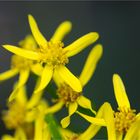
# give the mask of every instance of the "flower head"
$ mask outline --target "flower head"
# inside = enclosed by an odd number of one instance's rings
[[[140,125],[139,126],[140,120],[140,115],[138,114],[136,114],[136,110],[132,109],[131,108],[129,100],[127,96],[125,88],[123,83],[119,75],[118,74],[114,74],[113,77],[113,81],[115,97],[117,101],[118,107],[118,111],[114,112],[112,109],[110,104],[104,106],[104,109],[99,109],[98,113],[96,114],[102,114],[98,116],[104,119],[105,121],[105,125],[107,128],[108,135],[108,139],[113,140],[117,139],[118,140],[123,140],[139,139]],[[86,136],[90,138],[92,138],[100,128],[98,125],[98,127],[94,125],[96,121],[94,117],[91,117],[87,115],[81,113],[77,113],[80,115],[88,121],[92,123],[88,129],[79,137],[82,138],[86,138]],[[96,123],[99,124],[99,123],[100,122]],[[92,130],[93,132],[93,133],[91,132]],[[102,106],[101,108],[103,108]]]
[[[114,113],[115,123],[116,132],[118,133],[118,137],[122,136],[123,138],[123,135],[126,135],[125,137],[129,137],[127,135],[131,135],[128,133],[132,133],[128,130],[133,126],[134,128],[133,124],[140,118],[138,114],[136,114],[136,110],[135,110],[131,108],[129,100],[127,96],[125,88],[123,82],[118,74],[114,74],[113,77],[113,81],[115,97],[117,101],[118,107],[118,111],[117,111]],[[136,126],[134,127],[137,127],[137,124],[135,124]]]
[[[64,37],[71,29],[71,23],[68,21],[63,22],[57,29],[50,41],[46,40],[46,39],[39,30],[39,29],[35,20],[30,14],[28,17],[31,30],[34,37],[36,41],[39,46],[38,51],[31,51],[19,48],[14,46],[8,45],[4,45],[4,48],[20,56],[33,60],[35,60],[41,63],[44,67],[43,71],[41,75],[41,79],[40,84],[38,88],[35,92],[37,92],[45,88],[53,76],[56,71],[61,79],[62,78],[65,83],[69,85],[73,90],[77,92],[81,92],[82,88],[80,82],[65,66],[68,62],[68,58],[74,55],[75,55],[81,51],[89,45],[93,43],[97,40],[99,36],[98,33],[94,32],[89,33],[86,35],[75,41],[71,44],[68,47],[67,45],[64,49],[64,44],[61,42]]]

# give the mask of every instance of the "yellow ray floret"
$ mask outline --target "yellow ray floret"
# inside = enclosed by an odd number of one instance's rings
[[[26,81],[27,82],[29,75],[29,71],[25,70],[20,72],[19,80],[16,87],[10,95],[9,98],[9,102],[10,102],[15,98],[17,93],[19,92],[17,92],[24,84],[25,86]]]
[[[35,19],[31,16],[33,15],[28,15],[29,24],[33,35],[38,44],[39,45],[43,47],[47,42],[46,38],[45,38],[39,30],[38,25],[37,26]]]
[[[69,57],[73,56],[77,54],[88,46],[96,41],[99,37],[98,33],[94,32],[90,32],[92,33],[89,33],[83,36],[77,40],[73,42],[73,43],[68,46],[67,45],[64,49],[67,53],[68,58]]]
[[[0,74],[0,81],[6,80],[18,74],[18,69],[12,69],[10,70],[9,70]]]
[[[67,34],[69,33],[72,27],[72,25],[70,21],[65,21],[59,25],[51,39],[54,41],[62,41],[63,39],[66,35]]]
[[[113,76],[113,80],[114,90],[115,96],[119,107],[125,107],[130,108],[130,103],[128,99],[124,85],[119,75],[118,74],[114,74]]]
[[[34,60],[38,60],[39,58],[39,57],[38,53],[31,51],[23,49],[24,48],[19,48],[15,46],[9,45],[3,45],[4,48],[11,52],[16,54],[17,55],[28,58],[29,59]]]
[[[92,76],[95,71],[97,64],[101,57],[103,53],[103,48],[101,44],[97,44],[90,52],[87,59],[82,71],[79,77],[79,79],[82,85],[85,86],[89,80],[90,80]]]
[[[63,66],[61,66],[57,69],[56,69],[59,74],[66,83],[70,85],[70,87],[72,87],[74,91],[78,91],[76,92],[82,91],[81,83],[80,82],[67,68]]]

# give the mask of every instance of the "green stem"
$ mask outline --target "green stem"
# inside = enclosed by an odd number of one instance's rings
[[[53,115],[52,114],[48,114],[45,116],[45,120],[47,124],[52,137],[52,140],[62,140],[62,137],[59,130],[59,126],[56,121]]]

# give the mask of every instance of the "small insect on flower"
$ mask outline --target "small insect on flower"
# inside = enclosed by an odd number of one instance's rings
[[[68,112],[69,112],[68,116],[61,120],[62,127],[66,128],[70,123],[70,118],[76,111],[79,105],[84,108],[91,110],[95,115],[96,113],[97,112],[92,109],[91,101],[87,98],[84,96],[83,96],[82,92],[77,92],[75,91],[67,84],[61,79],[59,77],[57,73],[57,71],[54,75],[54,79],[57,84],[58,88],[57,91],[58,99],[58,103],[57,103],[53,106],[46,110],[46,113],[53,113],[59,110],[64,106],[62,105],[66,105],[67,108],[68,106]],[[79,77],[79,80],[82,85],[83,88],[88,82],[91,78],[96,68],[97,64],[101,57],[103,52],[102,45],[98,44],[92,49],[88,56],[85,64],[81,73]]]
[[[11,69],[5,72],[1,73],[0,74],[0,81],[3,81],[8,79],[18,74],[19,74],[19,79],[18,84],[11,94],[9,98],[9,102],[13,100],[15,98],[17,91],[18,90],[27,82],[30,72],[32,72],[37,75],[41,75],[40,74],[42,70],[42,66],[38,64],[36,60],[34,60],[26,59],[26,58],[16,55],[12,55],[11,60]],[[37,45],[34,39],[31,35],[27,35],[25,39],[19,42],[19,46],[22,48],[23,48],[27,50],[32,50],[36,51],[37,47]]]
[[[59,76],[59,77],[63,79],[67,85],[68,84],[74,91],[78,92],[82,92],[82,87],[80,81],[67,69],[65,65],[69,62],[68,58],[73,56],[75,55],[91,44],[95,42],[99,37],[98,33],[94,32],[89,33],[80,38],[64,48],[64,44],[61,42],[64,37],[71,29],[71,23],[68,21],[63,22],[57,29],[50,41],[47,41],[46,39],[39,30],[39,29],[35,20],[30,14],[28,17],[31,30],[34,37],[36,41],[39,46],[38,51],[31,51],[16,47],[17,46],[7,45],[3,45],[4,48],[16,54],[17,55],[24,57],[28,59],[35,60],[39,62],[44,66],[43,71],[41,75],[41,79],[39,87],[35,90],[35,93],[39,91],[44,89],[48,84],[56,71]]]

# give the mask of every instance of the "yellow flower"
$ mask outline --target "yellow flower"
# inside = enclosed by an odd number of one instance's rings
[[[37,92],[45,88],[56,71],[59,76],[61,80],[61,77],[74,91],[81,92],[82,88],[80,82],[65,66],[68,62],[68,58],[75,55],[81,51],[89,45],[93,43],[97,40],[99,36],[98,33],[94,32],[89,33],[85,35],[71,44],[64,48],[64,44],[61,42],[64,37],[71,29],[71,23],[68,21],[63,22],[57,29],[50,41],[47,41],[43,35],[41,33],[34,18],[30,15],[28,17],[31,30],[34,37],[39,46],[38,50],[36,53],[35,51],[31,51],[19,48],[15,46],[9,45],[4,45],[3,47],[8,50],[18,55],[32,60],[36,60],[40,62],[44,67],[44,69],[42,73],[41,78],[40,84],[38,88],[35,92]]]
[[[27,139],[34,140],[51,140],[51,136],[47,125],[44,119],[44,111],[47,107],[47,106],[46,102],[42,100],[43,101],[40,101],[38,105],[36,107],[36,116],[34,120],[34,123],[32,123],[32,129],[31,131],[27,129],[29,124],[30,123],[26,124],[25,125],[25,121],[23,126],[23,124],[18,126],[15,130],[14,136],[8,135],[6,135],[2,136],[2,140],[29,140]],[[16,120],[16,115],[15,118]],[[26,127],[24,126],[27,125]],[[11,123],[10,121],[9,123]],[[26,118],[26,115],[25,116]]]
[[[28,79],[30,71],[31,71],[36,74],[39,75],[40,75],[40,74],[42,70],[41,64],[40,66],[37,62],[38,61],[35,61],[27,59],[24,58],[16,55],[13,55],[11,59],[11,69],[7,71],[0,74],[0,81],[6,80],[18,74],[19,72],[19,80],[18,84],[12,93],[9,98],[9,101],[12,101],[14,99],[15,95],[16,94],[18,89],[24,85]],[[36,45],[35,41],[31,35],[28,35],[24,40],[19,42],[19,45],[23,48],[27,50],[35,50],[37,49],[37,45]]]
[[[140,137],[140,114],[136,114],[136,111],[133,109],[131,109],[130,103],[128,99],[124,85],[119,75],[118,74],[114,74],[113,76],[113,80],[115,96],[116,99],[118,104],[118,111],[116,112],[113,111],[110,105],[110,112],[109,109],[107,106],[103,109],[105,110],[100,110],[98,111],[102,113],[101,118],[103,118],[104,119],[107,127],[108,137],[109,140],[133,140],[131,139],[138,140]],[[89,139],[92,138],[95,134],[97,128],[98,131],[99,127],[91,124],[89,128],[81,135],[81,138],[86,138],[86,135]],[[94,118],[83,114],[81,113],[77,113],[80,115],[88,121],[94,124],[95,122]],[[92,130],[94,130],[93,132],[92,134]]]
[[[68,106],[68,112],[69,112],[68,116],[61,120],[62,127],[67,127],[70,123],[70,118],[76,111],[79,105],[84,108],[89,109],[94,113],[96,113],[92,108],[90,100],[82,95],[82,92],[77,92],[75,91],[61,79],[58,76],[57,72],[55,72],[54,77],[54,79],[57,84],[58,88],[57,92],[59,99],[58,98],[58,103],[46,110],[46,113],[53,113],[59,110],[64,106],[62,105],[66,105],[67,108]],[[91,78],[95,70],[97,64],[102,55],[103,49],[102,50],[102,45],[98,44],[92,49],[87,59],[83,69],[79,77],[79,79],[82,85],[83,88]]]
[[[26,88],[25,86],[22,86],[17,92],[14,100],[11,102],[9,103],[8,101],[8,110],[4,111],[3,110],[3,114],[2,118],[5,124],[8,129],[14,129],[19,127],[27,123],[33,122],[35,119],[37,115],[37,111],[36,106],[40,103],[43,92],[39,92],[36,96],[36,94],[32,94],[32,95],[29,100],[27,97]],[[16,84],[14,88],[16,88],[17,85]],[[36,84],[36,86],[35,89],[37,86]]]
[[[137,111],[131,108],[129,100],[127,96],[125,88],[123,82],[118,74],[114,74],[113,77],[113,81],[115,97],[117,101],[118,107],[118,111],[114,113],[115,121],[115,125],[117,136],[118,138],[123,139],[124,134],[125,135],[124,139],[126,140],[130,140],[135,138],[133,137],[132,136],[132,135],[136,137],[140,128],[140,115],[135,113]]]

